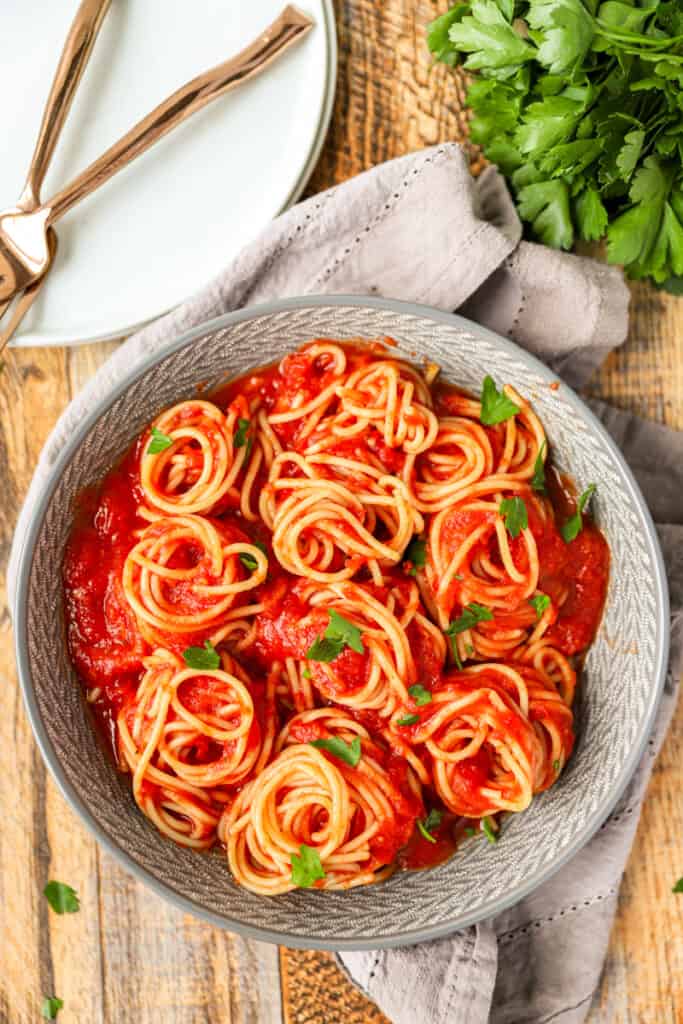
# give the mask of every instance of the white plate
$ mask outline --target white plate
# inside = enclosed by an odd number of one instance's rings
[[[57,225],[60,252],[42,293],[14,341],[15,345],[61,345],[117,337],[176,305],[213,278],[268,221],[298,197],[317,159],[331,113],[336,67],[336,43],[331,0],[302,0],[302,7],[317,21],[313,32],[261,76],[208,106],[74,209]],[[240,50],[271,22],[285,5],[283,0],[113,0],[80,87],[43,189],[43,198],[48,198],[177,87]],[[0,13],[3,59],[0,63],[0,95],[4,96],[0,172],[0,207],[12,205],[21,190],[51,79],[76,6],[76,0],[54,0],[37,8],[33,3],[3,4]]]

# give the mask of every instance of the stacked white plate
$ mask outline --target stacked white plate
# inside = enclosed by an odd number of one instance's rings
[[[331,0],[304,0],[301,7],[315,19],[315,30],[259,77],[208,106],[74,209],[58,224],[59,252],[48,282],[13,343],[17,345],[62,345],[118,337],[181,302],[217,274],[261,229],[300,195],[317,160],[332,110],[336,72],[336,41]],[[113,0],[79,89],[43,189],[43,199],[53,194],[181,84],[239,51],[268,26],[284,6],[284,0],[193,0]],[[21,190],[52,79],[78,0],[54,0],[36,15],[35,4],[3,4],[0,15],[3,58],[0,64],[0,95],[4,96],[2,158],[0,162],[0,209],[13,204]]]

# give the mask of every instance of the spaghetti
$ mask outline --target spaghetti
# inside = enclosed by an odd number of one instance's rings
[[[198,850],[223,845],[234,881],[261,895],[277,895],[298,887],[342,889],[379,881],[400,867],[426,866],[448,857],[467,830],[497,838],[500,814],[520,812],[559,778],[574,746],[573,702],[580,660],[597,631],[607,586],[609,553],[605,540],[552,467],[543,426],[523,395],[486,377],[479,400],[439,380],[435,365],[421,370],[393,356],[389,342],[345,344],[317,338],[280,362],[232,382],[209,399],[189,399],[162,413],[98,489],[83,496],[64,562],[67,625],[73,661],[120,768],[131,775],[134,800],[157,829],[175,842]]]

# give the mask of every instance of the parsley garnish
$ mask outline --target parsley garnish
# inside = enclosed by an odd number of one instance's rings
[[[302,888],[312,887],[316,881],[325,878],[325,873],[322,867],[318,851],[302,843],[299,848],[299,854],[293,853],[290,856],[292,868],[291,875],[291,880],[295,886]]]
[[[251,420],[243,418],[238,418],[237,425],[237,429],[234,435],[234,445],[235,449],[239,449],[246,444],[245,461],[249,459],[253,444],[253,436],[250,432],[251,428]]]
[[[432,701],[432,693],[420,684],[415,684],[408,687],[408,692],[417,706],[424,706]]]
[[[402,718],[397,720],[397,725],[403,727],[407,727],[417,723],[420,721],[420,715],[413,713],[407,715]]]
[[[596,484],[590,484],[586,490],[581,494],[577,502],[577,512],[565,522],[561,529],[562,536],[565,542],[570,542],[576,538],[581,531],[583,526],[582,513],[596,490]]]
[[[335,737],[327,739],[321,739],[310,741],[311,745],[319,749],[325,750],[329,753],[343,761],[352,767],[357,765],[361,756],[361,742],[359,737],[355,737],[350,744],[339,738]]]
[[[301,673],[303,677],[307,679],[311,679],[312,677],[310,670],[308,668],[304,668]]]
[[[460,616],[450,623],[444,633],[451,639],[451,646],[455,663],[458,669],[463,668],[457,645],[457,635],[470,629],[480,622],[493,620],[493,614],[489,608],[471,601],[463,610]]]
[[[493,621],[493,612],[489,608],[471,601],[463,610],[460,616],[455,620],[450,623],[446,631],[447,635],[452,635],[461,633],[472,628],[478,623],[484,621]]]
[[[145,454],[157,454],[169,448],[173,443],[173,438],[165,434],[156,427],[152,427],[151,434],[151,439]]]
[[[558,759],[554,760],[552,766],[553,770],[556,775],[559,774],[561,766],[560,762]]]
[[[257,567],[257,561],[253,556],[247,553],[244,553],[239,556],[242,564],[251,572],[255,571]],[[266,546],[261,540],[256,540],[252,542],[268,558],[268,551]]]
[[[546,594],[542,593],[538,593],[528,600],[536,612],[537,621],[541,618],[546,609],[551,605],[551,598]]]
[[[403,561],[411,563],[411,568],[408,570],[409,574],[415,576],[418,569],[424,568],[426,561],[426,542],[422,539],[418,538],[414,538],[405,550]]]
[[[330,608],[329,613],[329,623],[323,635],[317,637],[306,653],[306,658],[313,661],[328,662],[334,661],[346,646],[360,654],[364,653],[361,630]]]
[[[52,1021],[56,1019],[58,1013],[64,1006],[63,1000],[55,996],[50,997],[45,997],[41,1009],[41,1015],[45,1020]]]
[[[672,888],[672,893],[683,893],[683,877],[678,880]]]
[[[540,446],[534,465],[534,469],[531,481],[531,486],[534,491],[540,493],[545,493],[546,489],[545,480],[545,469],[544,454],[548,444],[545,439]]]
[[[522,498],[516,496],[502,499],[499,506],[499,513],[504,518],[506,527],[510,535],[513,539],[518,537],[520,532],[528,527],[528,516],[526,506]]]
[[[417,825],[419,831],[425,839],[432,843],[436,843],[436,839],[431,833],[440,826],[443,817],[443,813],[435,809],[431,809],[424,821],[418,820]]]
[[[683,10],[680,0],[473,0],[456,4],[428,26],[427,42],[436,60],[474,72],[465,101],[473,113],[469,135],[507,178],[520,214],[538,240],[558,248],[571,248],[577,236],[590,242],[607,236],[608,261],[624,265],[631,278],[650,277],[663,287],[683,288],[683,111],[680,104]]]
[[[219,654],[208,640],[206,640],[203,647],[193,646],[188,647],[183,653],[183,658],[187,666],[196,670],[215,670],[219,669],[221,662]]]
[[[482,829],[489,843],[494,844],[498,842],[498,837],[491,821],[489,817],[483,817],[481,820]]]
[[[495,425],[510,418],[520,411],[518,406],[503,393],[498,391],[492,377],[487,375],[484,379],[481,396],[481,406],[480,419],[483,425]]]
[[[46,885],[44,889],[44,894],[47,899],[50,906],[56,913],[60,914],[77,912],[80,908],[79,899],[75,890],[67,884],[57,881],[51,880]]]
[[[469,826],[464,829],[464,834],[469,837],[475,836],[476,832],[476,831],[473,827]]]

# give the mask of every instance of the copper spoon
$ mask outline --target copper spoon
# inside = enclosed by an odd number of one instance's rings
[[[10,211],[0,217],[0,302],[33,285],[44,277],[51,263],[49,236],[52,225],[71,208],[187,118],[213,100],[264,70],[273,60],[309,32],[315,22],[290,4],[263,34],[239,54],[188,83],[159,105],[53,198],[29,212]]]
[[[24,187],[15,207],[0,213],[0,223],[6,216],[32,212],[39,206],[42,184],[64,124],[68,115],[76,90],[90,57],[94,43],[112,0],[82,0],[69,30],[44,110],[38,135]],[[18,298],[8,324],[0,334],[0,351],[12,335],[37,296],[45,274],[30,284]],[[50,230],[48,241],[48,268],[58,245],[56,234]],[[11,303],[11,295],[0,303],[0,320]]]

